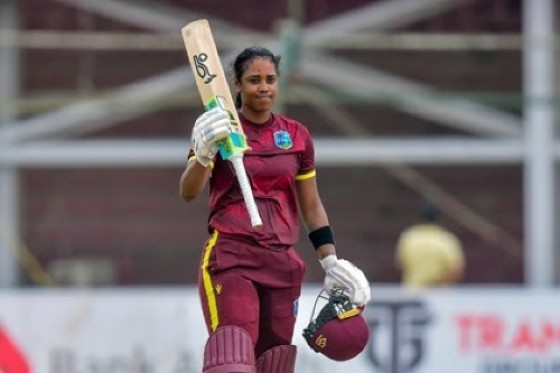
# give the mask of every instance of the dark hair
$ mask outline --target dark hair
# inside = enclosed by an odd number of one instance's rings
[[[279,66],[281,57],[273,54],[271,51],[264,47],[254,46],[245,49],[238,55],[232,64],[233,76],[235,84],[240,83],[243,74],[252,61],[257,58],[268,58],[274,65],[277,73],[279,76]],[[237,108],[240,108],[242,104],[241,99],[241,94],[238,92],[235,98],[235,104]]]
[[[440,210],[438,206],[433,202],[429,201],[424,201],[422,202],[421,211],[421,216],[424,220],[429,221],[436,221],[440,214]]]

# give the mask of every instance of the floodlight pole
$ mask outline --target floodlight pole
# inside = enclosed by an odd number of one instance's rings
[[[19,179],[17,166],[0,165],[0,288],[13,287],[19,285],[19,267],[17,261],[17,240],[20,228],[19,213]],[[10,46],[0,47],[0,127],[15,120],[16,115],[13,103],[18,95],[19,87],[19,55],[17,47]],[[0,1],[0,24],[5,28],[18,29],[18,13],[17,0]],[[0,139],[0,147],[8,145]]]
[[[524,166],[524,199],[525,283],[531,287],[549,287],[555,284],[555,273],[554,224],[555,217],[554,158],[553,150],[554,138],[554,107],[553,103],[555,78],[554,68],[555,64],[554,31],[554,0],[523,0],[523,25],[524,41],[523,58],[524,64],[523,77],[525,102],[524,107],[524,124],[526,151]]]

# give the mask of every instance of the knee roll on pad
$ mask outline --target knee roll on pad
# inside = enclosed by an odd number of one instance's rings
[[[204,353],[203,373],[255,373],[255,364],[254,349],[251,338],[245,330],[239,327],[230,325],[219,327],[216,331],[212,333],[206,343]]]
[[[281,345],[272,348],[264,352],[259,358],[257,362],[257,373],[294,373],[295,369],[295,364],[297,349],[295,345]]]

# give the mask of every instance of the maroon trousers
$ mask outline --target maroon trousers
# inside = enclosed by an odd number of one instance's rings
[[[306,265],[297,252],[292,248],[273,250],[221,236],[218,232],[214,232],[207,242],[203,251],[199,273],[199,293],[205,320],[209,333],[224,325],[235,325],[244,329],[249,333],[255,347],[255,354],[257,358],[265,351],[275,346],[291,344],[296,319],[301,288]]]

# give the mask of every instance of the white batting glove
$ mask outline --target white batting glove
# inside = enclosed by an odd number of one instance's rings
[[[348,291],[351,302],[359,306],[364,306],[371,299],[371,294],[370,285],[363,272],[349,261],[342,259],[338,259],[336,255],[332,254],[320,260],[320,263],[326,274],[324,282],[325,290],[331,295],[335,289],[344,289]]]
[[[199,116],[196,121],[191,136],[191,144],[198,162],[205,167],[209,165],[218,151],[218,147],[217,143],[221,140],[229,136],[232,131],[229,114],[219,107],[215,107]]]

